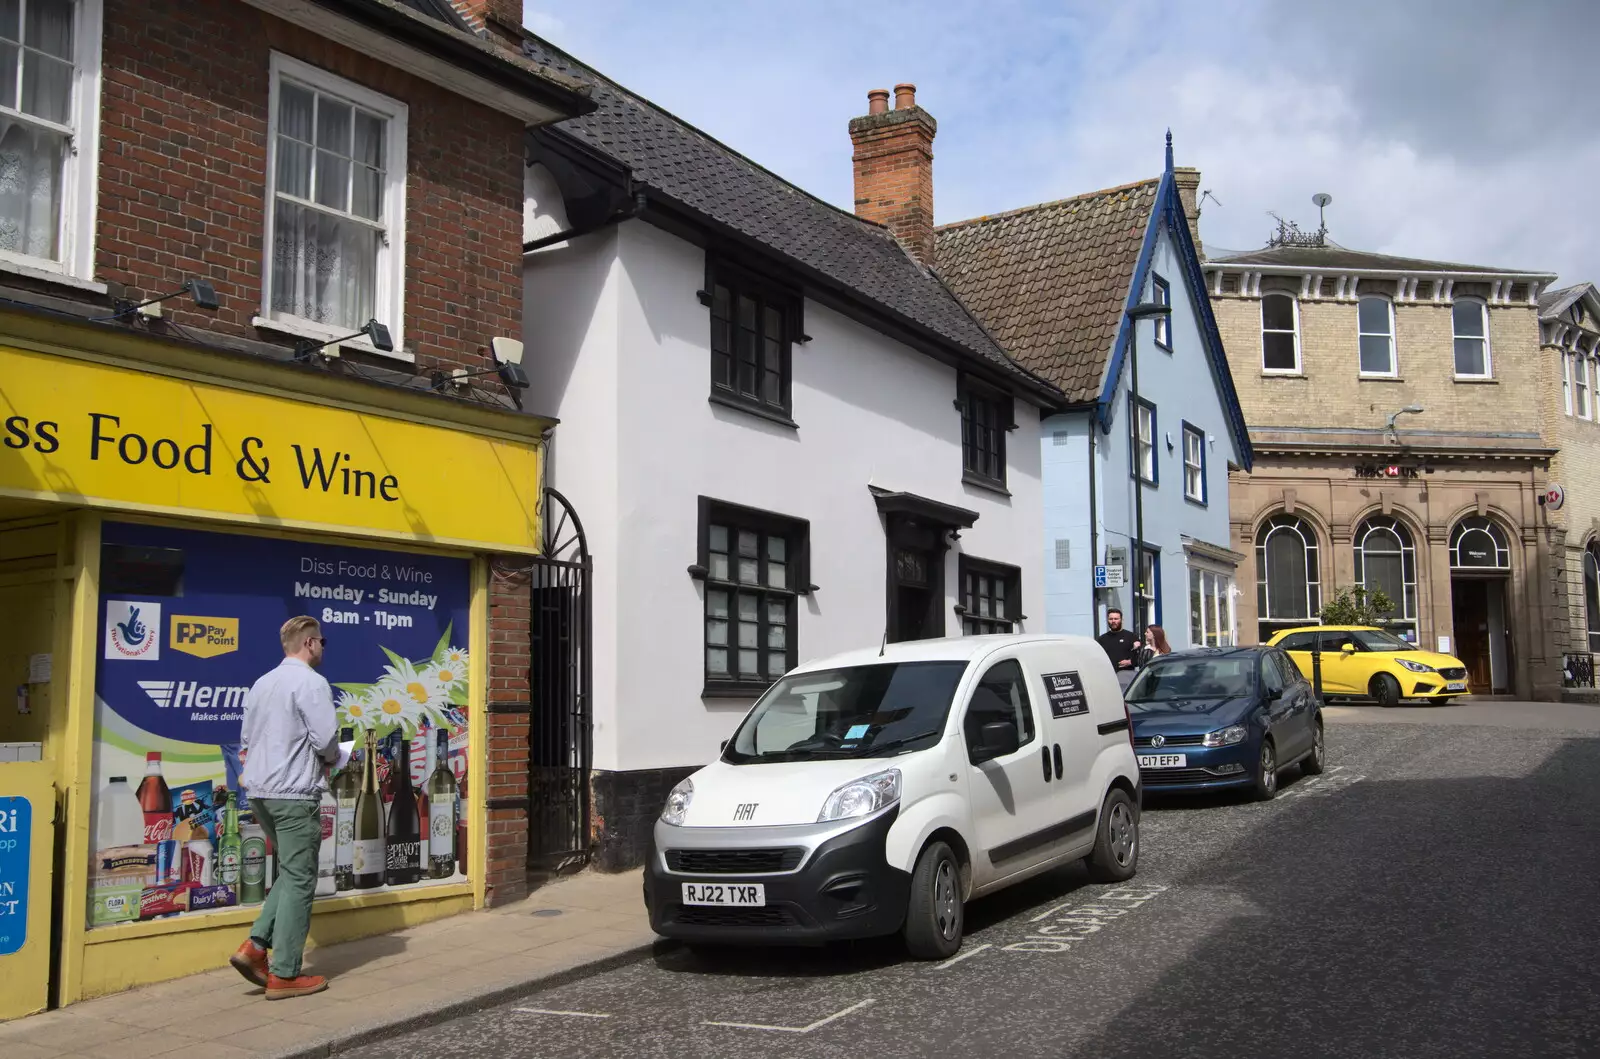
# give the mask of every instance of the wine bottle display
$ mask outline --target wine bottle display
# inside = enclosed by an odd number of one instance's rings
[[[334,779],[333,790],[335,802],[334,881],[336,891],[346,891],[354,888],[354,875],[352,863],[356,803],[361,789],[360,765],[354,753]],[[339,739],[342,744],[354,740],[354,729],[342,728]]]
[[[385,829],[377,779],[377,750],[376,733],[369,729],[366,734],[366,743],[362,769],[362,779],[354,811],[351,868],[354,888],[365,889],[383,886],[385,881]]]
[[[420,816],[417,793],[413,786],[410,771],[410,741],[403,738],[397,741],[397,760],[391,763],[390,775],[393,780],[393,798],[389,810],[386,833],[386,860],[387,880],[390,886],[417,882],[422,877]]]
[[[435,767],[427,782],[427,793],[429,801],[429,877],[436,879],[447,878],[456,871],[455,840],[456,826],[457,783],[448,761],[449,731],[441,728],[436,735],[437,754]]]

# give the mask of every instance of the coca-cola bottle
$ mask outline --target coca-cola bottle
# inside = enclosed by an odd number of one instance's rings
[[[162,754],[158,751],[147,752],[147,771],[136,792],[143,816],[145,845],[154,845],[172,838],[173,810],[169,789],[162,772]]]

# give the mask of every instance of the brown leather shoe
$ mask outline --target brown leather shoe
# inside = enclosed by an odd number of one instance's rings
[[[266,950],[261,948],[252,940],[247,940],[229,959],[230,964],[246,979],[256,985],[264,987],[268,986],[268,955]]]
[[[269,974],[266,989],[266,999],[273,1000],[309,995],[323,991],[328,987],[325,977],[317,975],[299,975],[292,978],[283,978]]]

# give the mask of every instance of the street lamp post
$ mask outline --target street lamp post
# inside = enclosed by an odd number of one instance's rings
[[[1143,542],[1143,489],[1145,482],[1138,446],[1141,435],[1139,424],[1138,323],[1143,319],[1170,318],[1171,306],[1147,300],[1126,310],[1126,315],[1131,322],[1129,350],[1130,360],[1130,442],[1133,446],[1132,458],[1135,471],[1135,535],[1130,557],[1136,594],[1135,605],[1136,610],[1142,564]],[[1157,439],[1152,437],[1150,441],[1152,449],[1152,465],[1157,458]]]

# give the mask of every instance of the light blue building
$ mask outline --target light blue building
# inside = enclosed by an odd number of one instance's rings
[[[1130,628],[1161,624],[1173,648],[1237,642],[1235,567],[1244,559],[1230,541],[1229,470],[1250,470],[1252,455],[1245,424],[1206,290],[1196,243],[1198,172],[1173,167],[1170,137],[1160,178],[941,227],[937,232],[939,272],[1014,359],[1064,390],[1072,404],[1041,422],[1045,563],[1045,624],[1048,631],[1099,634],[1109,607],[1120,607]],[[1153,303],[1165,305],[1171,313],[1139,318]]]

